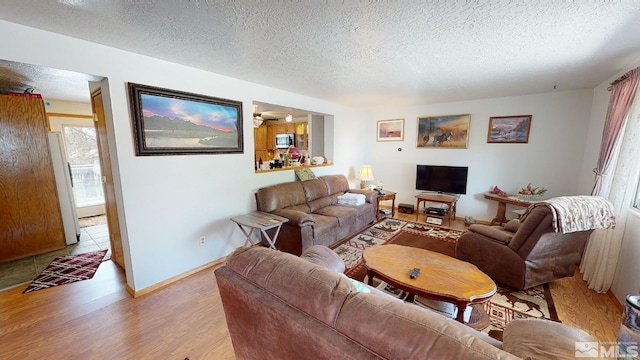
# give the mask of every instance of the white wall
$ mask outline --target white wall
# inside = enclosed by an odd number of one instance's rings
[[[354,164],[362,163],[363,155],[361,151],[354,151],[354,145],[363,142],[364,113],[335,104],[275,89],[140,55],[7,22],[0,20],[0,32],[13,35],[0,38],[0,58],[10,60],[107,77],[109,85],[107,104],[112,103],[113,126],[108,128],[113,132],[121,186],[118,190],[123,200],[121,217],[125,219],[123,238],[127,263],[132,265],[127,269],[127,284],[137,291],[222,257],[244,243],[244,237],[229,218],[255,209],[254,191],[262,186],[294,180],[293,171],[254,174],[252,115],[252,101],[258,101],[334,115],[334,166],[313,169],[319,175],[338,173],[352,175]],[[132,82],[242,101],[244,117],[244,154],[174,156],[135,156],[126,82]],[[204,235],[208,241],[203,247],[198,244],[198,238]]]
[[[72,114],[81,115],[85,115],[92,116],[92,111],[91,105],[89,102],[83,103],[65,101],[46,99],[44,99],[45,107],[47,113]]]
[[[469,166],[467,195],[462,196],[458,204],[457,216],[471,216],[480,220],[490,221],[496,214],[497,204],[483,198],[482,194],[495,185],[512,194],[529,183],[547,188],[547,196],[578,194],[577,185],[590,116],[592,95],[592,90],[562,91],[541,94],[428,105],[367,113],[367,125],[365,135],[366,162],[372,165],[376,181],[382,181],[384,188],[398,192],[396,202],[415,204],[415,196],[420,193],[415,188],[416,164]],[[468,149],[416,148],[417,117],[471,113]],[[488,125],[490,116],[524,115],[533,114],[528,144],[487,144]],[[376,142],[375,132],[377,120],[405,118],[405,136],[403,142]],[[512,208],[508,207],[507,216],[513,218]]]

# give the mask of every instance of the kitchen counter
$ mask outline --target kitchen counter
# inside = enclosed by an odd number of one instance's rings
[[[332,166],[334,164],[332,163],[325,163],[327,164],[310,165],[290,166],[286,167],[269,169],[265,170],[257,170],[254,172],[259,173],[266,173],[280,171],[294,170],[296,169],[311,168],[328,166]]]

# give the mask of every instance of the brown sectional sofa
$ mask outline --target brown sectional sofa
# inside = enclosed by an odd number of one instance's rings
[[[276,248],[283,251],[299,255],[312,245],[322,245],[329,246],[375,221],[377,208],[377,192],[368,190],[350,189],[349,183],[346,177],[342,175],[328,175],[309,180],[283,183],[259,189],[255,195],[258,211],[267,212],[290,219],[282,227],[276,243]],[[338,204],[338,196],[348,193],[364,194],[366,200],[365,204],[357,206]]]
[[[237,359],[515,359],[573,359],[575,355],[575,342],[592,342],[597,340],[580,330],[553,321],[533,319],[512,321],[506,326],[502,343],[458,322],[412,304],[404,303],[385,294],[381,295],[374,292],[358,291],[353,280],[338,272],[345,267],[341,259],[333,252],[321,246],[312,246],[300,257],[263,247],[241,248],[228,256],[226,265],[214,270],[230,335]]]

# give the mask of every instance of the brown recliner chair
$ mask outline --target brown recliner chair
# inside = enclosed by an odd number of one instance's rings
[[[526,289],[561,278],[573,276],[576,268],[580,263],[586,242],[593,230],[564,233],[555,232],[552,224],[554,220],[550,208],[546,206],[538,206],[531,209],[521,224],[519,220],[513,220],[503,226],[493,226],[477,224],[471,225],[468,230],[460,236],[456,245],[455,255],[458,259],[469,262],[475,265],[497,282],[521,290]]]

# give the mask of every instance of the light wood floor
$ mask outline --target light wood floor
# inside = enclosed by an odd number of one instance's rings
[[[123,271],[110,261],[102,263],[93,279],[25,294],[23,286],[0,293],[0,359],[179,359],[235,359],[212,269],[204,270],[149,294],[133,299],[126,293]],[[562,323],[579,327],[595,335],[602,341],[615,341],[621,318],[621,310],[609,295],[598,294],[588,289],[579,277],[558,280],[551,284],[551,291]],[[451,227],[465,228],[460,220]]]

